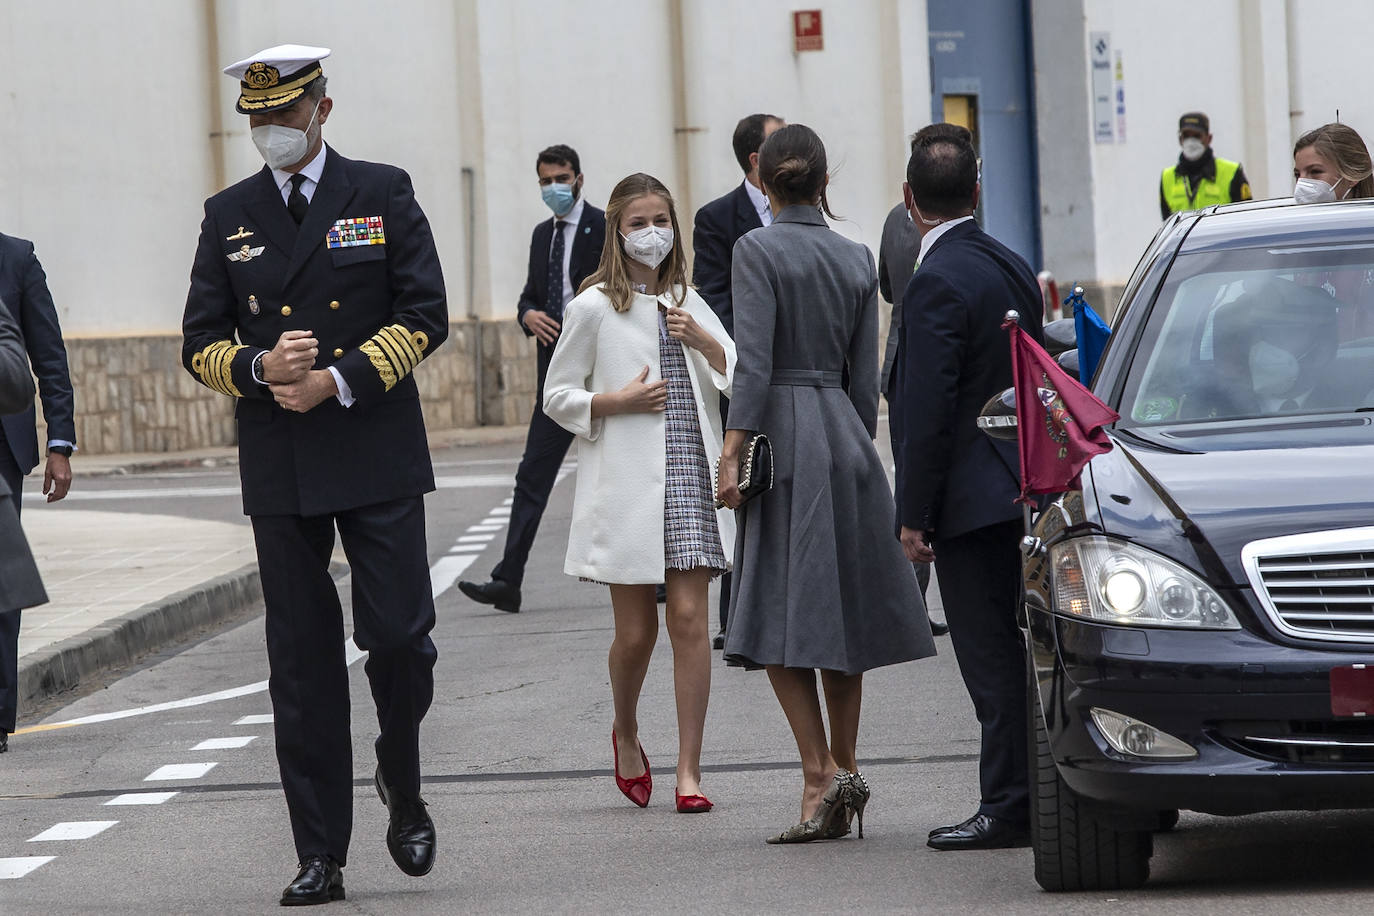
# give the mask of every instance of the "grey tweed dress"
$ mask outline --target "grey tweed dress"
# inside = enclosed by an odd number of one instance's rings
[[[669,382],[665,413],[665,495],[664,518],[665,568],[681,570],[708,568],[718,574],[723,573],[727,565],[717,524],[712,474],[705,453],[695,399],[682,344],[668,335],[664,314],[660,309],[659,318],[660,375]]]
[[[916,576],[896,537],[893,497],[875,445],[878,403],[877,277],[869,250],[829,229],[816,207],[784,207],[770,227],[753,230],[738,241],[733,253],[732,279],[737,363],[727,428],[767,433],[775,458],[774,487],[739,510],[731,605],[724,650],[727,663],[749,667],[771,665],[832,670],[851,674],[936,654]],[[841,385],[845,368],[849,374],[848,392]]]

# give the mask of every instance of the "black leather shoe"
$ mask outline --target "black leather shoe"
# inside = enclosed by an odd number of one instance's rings
[[[725,633],[723,629],[717,633],[713,639],[712,645],[714,650],[723,650],[725,639]]]
[[[329,857],[316,855],[307,857],[300,865],[300,871],[292,883],[283,892],[279,903],[284,906],[325,904],[332,901],[345,899],[345,890],[343,885],[341,867]]]
[[[980,813],[956,828],[930,836],[927,845],[938,850],[974,850],[1012,848],[1030,846],[1030,839],[1028,830],[1009,821]]]
[[[436,838],[434,824],[425,809],[425,802],[419,798],[409,799],[385,784],[379,764],[375,776],[375,783],[379,796],[389,810],[390,817],[386,837],[388,849],[399,868],[408,875],[415,877],[425,876],[432,868],[435,856]]]
[[[484,584],[460,580],[458,586],[461,592],[471,599],[479,603],[493,605],[499,610],[514,613],[519,613],[521,602],[521,592],[519,588],[501,580],[493,579]]]
[[[937,827],[929,831],[928,837],[933,837],[939,834],[946,833],[962,829],[976,819],[980,815],[976,814],[957,824]]]
[[[928,619],[932,635],[937,637],[947,635],[950,630],[946,622],[937,621],[932,618],[928,617]]]

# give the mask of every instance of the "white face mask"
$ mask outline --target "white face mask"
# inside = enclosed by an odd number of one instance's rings
[[[647,226],[633,231],[627,235],[622,234],[624,250],[629,257],[652,269],[657,268],[671,252],[674,244],[674,234],[672,228],[653,226]]]
[[[319,105],[317,101],[306,130],[302,130],[274,124],[262,125],[251,129],[251,138],[269,167],[275,169],[280,169],[296,164],[305,156],[309,149],[310,143],[308,131],[313,127]]]
[[[1205,154],[1207,147],[1199,138],[1189,137],[1182,140],[1180,144],[1183,157],[1190,161],[1195,161],[1201,158]]]
[[[1298,178],[1295,183],[1293,194],[1294,201],[1300,204],[1333,202],[1337,200],[1334,187],[1319,179],[1307,178]],[[1352,187],[1342,198],[1348,196]]]
[[[1264,341],[1258,341],[1251,346],[1249,357],[1249,363],[1253,390],[1259,395],[1265,397],[1281,397],[1290,393],[1297,381],[1300,373],[1299,359],[1284,349]]]

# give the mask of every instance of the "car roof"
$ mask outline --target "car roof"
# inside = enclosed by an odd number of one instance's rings
[[[1297,205],[1288,197],[1209,207],[1195,213],[1195,222],[1179,249],[1182,253],[1289,243],[1307,244],[1336,241],[1367,241],[1374,246],[1374,198],[1330,203]]]

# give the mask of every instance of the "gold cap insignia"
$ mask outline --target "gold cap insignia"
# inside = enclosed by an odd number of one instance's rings
[[[243,82],[252,88],[259,89],[269,88],[277,85],[280,77],[279,70],[261,61],[256,61],[249,66],[243,78]]]

